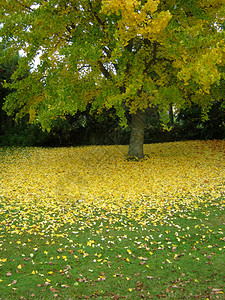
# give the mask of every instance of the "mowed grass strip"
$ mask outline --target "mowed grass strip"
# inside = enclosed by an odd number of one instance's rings
[[[198,141],[152,145],[145,145],[150,158],[139,162],[129,162],[125,160],[126,147],[122,146],[51,149],[32,148],[12,149],[1,149],[1,168],[4,172],[1,183],[0,214],[0,298],[5,299],[86,299],[90,298],[103,299],[154,299],[159,298],[176,299],[193,298],[224,299],[224,251],[225,247],[224,218],[224,141],[202,142]],[[139,177],[140,183],[134,184]],[[125,191],[125,185],[131,191]]]

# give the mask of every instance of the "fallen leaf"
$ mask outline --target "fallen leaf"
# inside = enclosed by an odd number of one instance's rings
[[[222,289],[214,288],[210,291],[215,294],[220,294],[222,292],[223,294]]]
[[[58,293],[60,291],[52,287],[50,287],[50,290],[55,293]]]
[[[143,286],[143,283],[139,282],[138,281],[136,288],[138,291],[142,290]]]
[[[116,277],[123,277],[123,274],[115,274]]]

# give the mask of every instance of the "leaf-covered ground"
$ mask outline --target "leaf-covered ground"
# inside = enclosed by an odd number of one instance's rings
[[[191,141],[183,142],[145,145],[146,159],[138,162],[126,160],[127,146],[98,146],[71,148],[0,148],[0,295],[5,299],[49,299],[56,297],[64,299],[83,299],[93,297],[99,299],[134,299],[162,297],[180,299],[187,297],[223,297],[224,289],[221,268],[224,261],[224,237],[225,155],[225,141]]]

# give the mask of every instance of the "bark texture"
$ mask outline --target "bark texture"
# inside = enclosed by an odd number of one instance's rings
[[[129,146],[129,150],[128,155],[130,156],[134,156],[140,159],[144,157],[143,149],[144,139],[145,117],[145,112],[142,111],[138,109],[136,113],[132,115],[131,128],[131,133]]]

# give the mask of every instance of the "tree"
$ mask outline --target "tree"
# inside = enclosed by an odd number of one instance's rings
[[[18,66],[19,56],[18,54],[8,61],[5,60],[1,63],[0,61],[0,134],[5,133],[3,132],[11,126],[12,126],[12,119],[7,116],[6,112],[2,110],[2,109],[4,102],[4,98],[11,92],[9,88],[4,88],[4,82],[10,82],[10,79],[12,75]],[[1,45],[0,52],[0,57],[3,59],[5,50],[3,45]]]
[[[74,115],[78,110],[83,111],[91,102],[92,110],[100,112],[104,109],[114,108],[122,126],[127,126],[126,115],[131,116],[131,133],[129,149],[129,156],[143,157],[144,130],[145,118],[148,107],[157,107],[164,121],[168,123],[168,111],[172,107],[178,110],[190,102],[199,104],[205,116],[214,99],[210,93],[211,87],[218,84],[223,74],[219,69],[223,63],[225,50],[223,25],[225,8],[224,0],[101,0],[44,0],[36,1],[0,0],[1,8],[0,18],[3,25],[0,33],[9,50],[8,55],[12,54],[22,48],[26,54],[20,61],[20,66],[13,75],[11,87],[17,90],[6,98],[5,109],[10,113],[17,112],[17,118],[29,113],[31,122],[40,122],[44,129],[50,130],[52,122],[57,116]],[[40,64],[32,71],[32,75],[17,82],[17,78],[28,71],[36,54],[40,54]]]

